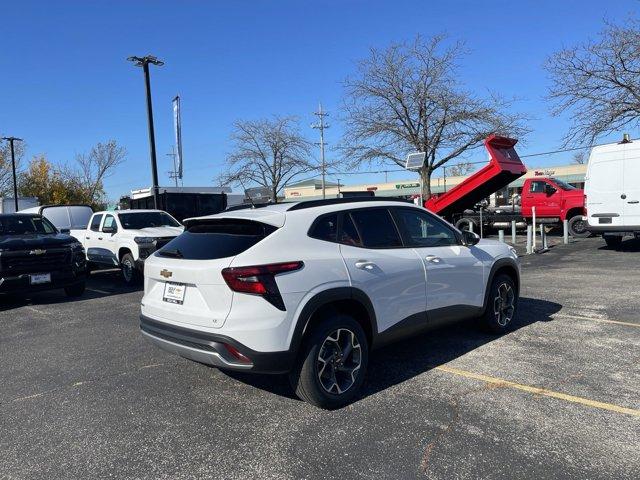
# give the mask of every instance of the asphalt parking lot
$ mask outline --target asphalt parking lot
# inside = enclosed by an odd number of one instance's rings
[[[605,249],[603,239],[593,238],[551,248],[546,254],[523,257],[523,284],[518,321],[511,333],[499,338],[479,332],[471,322],[452,325],[374,353],[364,396],[350,406],[337,411],[320,411],[292,397],[283,378],[231,375],[169,355],[147,343],[137,331],[141,291],[122,288],[116,271],[93,273],[85,297],[69,302],[59,291],[39,294],[30,299],[4,298],[0,307],[0,476],[4,478],[371,478],[638,478],[640,458],[640,240],[628,240],[619,251]]]

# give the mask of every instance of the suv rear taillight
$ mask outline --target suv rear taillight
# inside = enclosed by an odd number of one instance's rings
[[[253,266],[224,268],[221,273],[229,288],[235,292],[259,295],[263,297],[277,308],[283,311],[286,310],[284,303],[275,280],[275,276],[279,274],[295,271],[301,269],[305,264],[301,261],[290,262]]]

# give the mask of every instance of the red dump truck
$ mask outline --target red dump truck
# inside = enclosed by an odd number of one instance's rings
[[[491,134],[484,142],[490,157],[489,163],[481,169],[445,193],[433,196],[424,204],[425,208],[449,220],[461,229],[478,231],[482,229],[508,229],[515,220],[517,228],[521,228],[532,222],[533,212],[535,206],[536,223],[546,224],[554,226],[559,225],[567,218],[569,225],[569,233],[575,237],[589,236],[584,218],[584,195],[583,191],[552,177],[536,177],[525,179],[520,202],[498,207],[490,207],[482,204],[485,199],[525,174],[527,170],[514,148],[518,140]]]

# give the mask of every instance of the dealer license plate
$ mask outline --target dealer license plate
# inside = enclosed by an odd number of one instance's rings
[[[29,276],[30,278],[30,284],[34,285],[41,284],[50,283],[51,281],[51,274],[49,273],[44,273],[42,274],[33,274]]]
[[[163,300],[170,303],[178,304],[182,305],[184,300],[186,285],[177,283],[173,283],[167,282],[164,288]]]

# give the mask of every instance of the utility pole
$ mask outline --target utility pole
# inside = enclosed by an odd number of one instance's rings
[[[337,178],[338,188],[338,193],[337,197],[340,197],[340,178]]]
[[[326,171],[325,152],[324,149],[325,145],[324,138],[324,130],[330,127],[324,121],[324,117],[328,116],[329,113],[323,112],[321,103],[320,102],[318,111],[313,114],[319,117],[319,121],[317,124],[313,124],[312,128],[320,130],[320,141],[319,143],[320,147],[321,161],[322,183],[322,198],[325,199],[326,197],[326,187],[325,183]]]
[[[164,62],[151,55],[143,57],[132,56],[127,58],[128,61],[133,61],[135,66],[143,67],[145,80],[146,98],[150,151],[152,174],[152,189],[154,201],[154,208],[158,208],[159,204],[158,199],[158,179],[156,155],[155,139],[153,118],[149,66],[150,63],[157,66],[163,66]]]
[[[19,209],[18,202],[17,182],[16,171],[15,157],[14,142],[17,141],[23,141],[22,139],[15,137],[3,137],[3,140],[9,141],[10,147],[12,166],[13,186],[14,198],[15,210],[17,213]]]
[[[173,147],[172,145],[172,153],[168,153],[165,155],[172,157],[173,163],[173,170],[168,172],[170,178],[175,180],[175,186],[178,187],[178,182],[179,174],[177,170],[176,159],[177,154],[176,154],[174,145]]]

